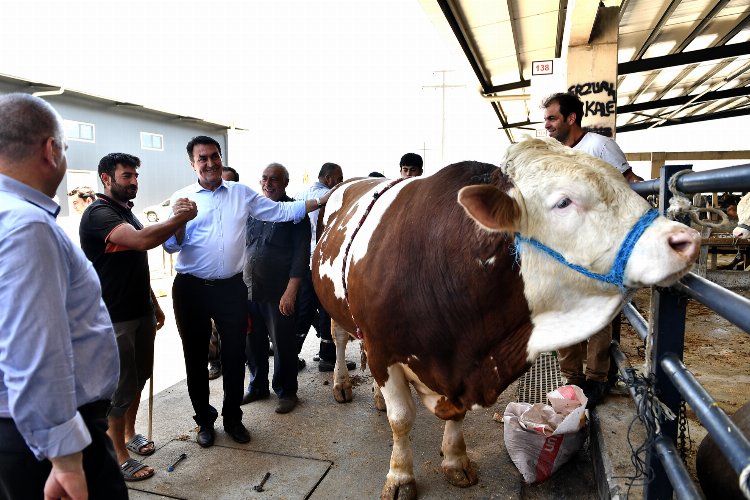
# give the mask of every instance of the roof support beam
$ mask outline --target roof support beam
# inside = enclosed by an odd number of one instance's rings
[[[670,53],[680,53],[698,36],[699,36],[709,23],[713,21],[714,17],[723,9],[730,0],[719,0],[713,8],[690,34],[677,47],[670,51]]]
[[[623,75],[688,64],[732,57],[750,54],[750,42],[743,42],[735,44],[726,45],[704,49],[639,60],[618,64],[618,74]]]
[[[489,79],[485,74],[484,70],[479,63],[480,59],[476,56],[475,49],[470,44],[462,29],[463,24],[459,22],[448,0],[438,0],[439,5],[456,38],[481,85],[484,93],[491,93],[491,83]]]
[[[693,96],[687,96],[665,99],[621,106],[617,108],[618,113],[622,114],[676,106],[681,106],[690,103]],[[713,101],[721,99],[750,95],[750,87],[739,87],[727,90],[709,92],[698,98],[693,101],[697,103]]]
[[[723,37],[714,44],[717,46],[726,44],[740,32],[745,29],[745,28],[750,21],[750,12],[746,12],[744,17]]]
[[[588,44],[591,38],[592,32],[598,11],[600,0],[576,0],[573,6],[573,11],[568,13],[571,18],[571,30],[569,42],[569,46],[578,46]]]
[[[491,86],[485,93],[486,94],[498,93],[513,90],[530,87],[531,83],[530,80],[523,80],[507,84]]]
[[[482,88],[484,94],[502,91],[492,86],[490,79],[485,74],[484,69],[480,66],[479,59],[476,54],[475,49],[469,42],[462,28],[464,23],[459,23],[458,19],[451,6],[449,0],[438,0],[439,5],[467,59],[475,73]],[[501,124],[504,129],[509,141],[514,142],[512,134],[506,127],[507,123],[507,119],[499,104],[493,102],[492,106]],[[530,81],[526,80],[518,83],[522,85],[516,88],[526,87],[530,85]]]
[[[562,46],[564,38],[564,32],[567,13],[568,0],[559,0],[556,41],[555,48],[555,58],[560,58],[562,54]]]
[[[656,25],[651,31],[649,37],[637,53],[633,56],[633,61],[639,61],[661,32],[662,28],[670,18],[673,13],[679,5],[681,0],[672,0],[672,1],[662,15]]]
[[[514,14],[512,0],[507,0],[507,7],[509,14],[510,20],[510,24],[516,58],[517,69],[518,69],[519,80],[523,80],[523,65],[519,48],[519,37],[516,25],[517,20]]]
[[[674,120],[666,121],[657,126],[656,128],[704,121],[750,115],[750,107],[745,108],[735,109],[729,111],[725,111],[703,115],[687,117]],[[655,122],[652,121],[646,121],[638,123],[625,125],[617,128],[617,132],[620,133],[651,128]]]

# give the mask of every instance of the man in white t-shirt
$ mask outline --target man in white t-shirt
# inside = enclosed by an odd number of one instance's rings
[[[626,159],[625,155],[615,141],[608,137],[586,130],[581,126],[583,115],[583,104],[575,95],[567,93],[557,93],[545,99],[542,106],[545,110],[545,128],[550,136],[572,148],[586,152],[609,163],[621,172],[628,182],[642,181],[643,179],[633,173],[631,168]]]
[[[631,183],[644,180],[633,173],[623,152],[611,138],[583,129],[581,125],[583,114],[583,104],[577,96],[567,93],[557,93],[545,99],[542,105],[545,111],[545,128],[548,132],[549,136],[574,149],[581,150],[605,161],[621,172],[627,181]],[[588,408],[595,406],[603,400],[610,388],[608,377],[610,362],[609,348],[611,343],[612,333],[611,324],[585,341],[558,351],[561,372],[569,384],[579,385],[589,399]],[[586,359],[586,367],[584,373],[583,364]]]
[[[318,361],[318,370],[324,372],[332,372],[335,366],[336,352],[335,345],[331,333],[331,319],[328,314],[320,305],[312,285],[312,276],[308,269],[308,274],[301,284],[296,303],[296,329],[298,353],[299,355],[311,325],[315,328],[320,339],[319,353],[313,359]],[[343,180],[342,166],[328,162],[323,164],[319,172],[318,181],[311,185],[295,196],[295,200],[304,200],[313,199],[324,195]],[[311,256],[318,240],[317,229],[319,209],[309,213],[311,228]],[[356,367],[355,363],[347,361],[347,369],[351,370]],[[304,360],[299,357],[299,365],[300,369],[304,367]]]

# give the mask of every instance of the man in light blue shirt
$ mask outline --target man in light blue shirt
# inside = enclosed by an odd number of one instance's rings
[[[202,448],[212,446],[215,438],[213,425],[218,416],[217,410],[210,405],[206,362],[213,318],[222,346],[220,355],[222,364],[224,397],[222,412],[224,429],[234,441],[241,443],[249,442],[251,436],[242,422],[241,403],[244,391],[245,341],[247,330],[247,291],[243,278],[246,223],[248,216],[269,222],[299,221],[310,211],[320,208],[327,200],[327,196],[311,200],[278,203],[239,183],[223,180],[221,148],[217,141],[207,136],[199,136],[192,139],[186,147],[191,166],[197,175],[197,182],[175,193],[172,197],[173,202],[180,198],[188,198],[197,205],[198,215],[162,245],[168,253],[179,252],[175,268],[177,272],[173,285],[173,300],[175,317],[182,342],[186,368],[188,391],[195,412],[194,419],[199,426],[196,440]]]
[[[65,174],[67,166],[62,120],[52,107],[41,99],[25,94],[11,94],[0,97],[0,235],[0,344],[0,497],[14,499],[67,496],[73,498],[127,498],[127,491],[106,432],[106,412],[119,375],[119,359],[113,329],[103,301],[98,278],[91,264],[54,221],[61,208],[51,199]]]

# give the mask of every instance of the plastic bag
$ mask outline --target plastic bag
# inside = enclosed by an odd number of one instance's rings
[[[587,399],[580,387],[573,385],[560,387],[546,395],[551,405],[512,402],[507,405],[503,416],[505,445],[512,460],[523,476],[527,483],[541,482],[548,478],[565,463],[583,446],[587,436],[587,424],[585,407]]]

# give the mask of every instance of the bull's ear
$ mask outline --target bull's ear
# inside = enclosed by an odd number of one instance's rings
[[[463,207],[468,215],[478,223],[484,229],[490,231],[497,231],[514,232],[515,222],[520,214],[519,207],[511,197],[494,186],[486,185],[474,185],[462,188],[458,194],[458,201]]]

